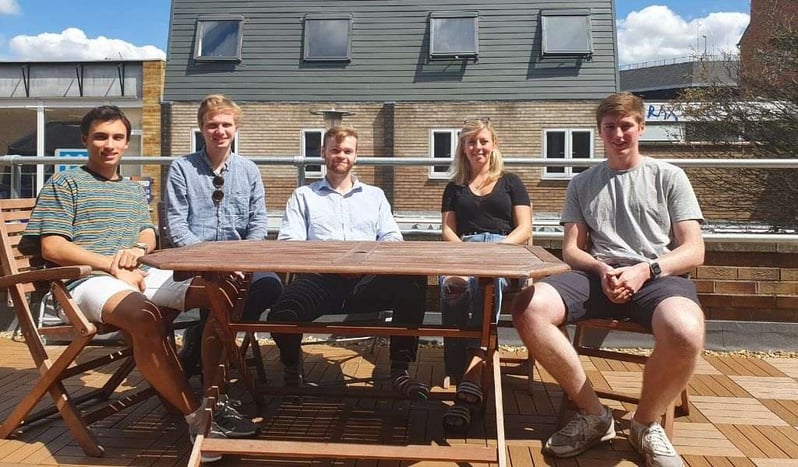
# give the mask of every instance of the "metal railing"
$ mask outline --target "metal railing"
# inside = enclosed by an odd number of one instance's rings
[[[670,158],[662,160],[683,168],[721,168],[798,169],[798,158],[780,159],[742,159]],[[10,167],[11,197],[18,196],[22,178],[22,166],[83,165],[87,159],[78,157],[47,157],[7,155],[0,157],[0,167]],[[798,232],[779,233],[721,232],[711,231],[704,231],[704,237],[707,242],[723,243],[798,243]],[[323,160],[318,157],[305,157],[293,155],[259,156],[249,157],[256,165],[279,166],[293,166],[297,169],[296,181],[298,187],[305,183],[305,168],[310,165],[323,165]],[[604,159],[547,159],[536,157],[504,157],[504,164],[509,167],[581,167],[599,165]],[[425,157],[367,157],[358,157],[357,164],[361,166],[393,167],[416,166],[440,166],[449,164],[450,160]],[[410,235],[440,235],[439,214],[432,216],[421,215],[405,217],[399,215],[400,223],[409,226],[402,231]],[[536,240],[562,240],[562,232],[557,220],[549,216],[540,218],[536,217],[534,224]],[[152,165],[167,166],[178,157],[125,156],[120,163],[124,165]]]

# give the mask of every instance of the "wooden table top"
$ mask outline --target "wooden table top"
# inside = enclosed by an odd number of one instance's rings
[[[142,263],[164,270],[214,272],[234,271],[251,272],[262,271],[308,273],[393,274],[400,275],[463,275],[481,277],[538,278],[568,270],[568,266],[541,247],[492,243],[428,241],[381,242],[371,241],[287,241],[266,240],[262,241],[230,241],[204,242],[190,246],[156,251],[141,258]]]

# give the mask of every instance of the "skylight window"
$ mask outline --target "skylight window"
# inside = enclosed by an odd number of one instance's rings
[[[542,36],[542,55],[569,55],[592,56],[592,35],[590,11],[586,9],[578,9],[574,10],[541,10]]]
[[[241,61],[241,48],[243,32],[243,16],[215,15],[197,18],[194,59],[198,61]]]

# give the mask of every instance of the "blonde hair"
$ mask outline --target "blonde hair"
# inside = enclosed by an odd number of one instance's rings
[[[620,116],[633,116],[639,125],[645,122],[645,107],[642,98],[627,92],[622,92],[609,95],[601,101],[596,110],[596,117],[597,127],[601,129],[601,122],[604,117],[609,115]]]
[[[467,185],[470,181],[472,175],[470,165],[465,154],[465,146],[467,140],[474,137],[483,130],[488,130],[494,143],[494,148],[488,158],[488,176],[484,183],[491,183],[499,179],[503,171],[503,161],[501,152],[499,148],[499,142],[494,128],[489,119],[485,118],[481,119],[474,119],[465,121],[459,135],[458,142],[451,169],[451,181],[458,185]]]
[[[237,127],[240,123],[242,111],[240,107],[233,101],[221,94],[215,94],[206,96],[201,103],[197,113],[197,121],[200,128],[203,127],[205,117],[210,113],[215,112],[228,111],[232,113]]]

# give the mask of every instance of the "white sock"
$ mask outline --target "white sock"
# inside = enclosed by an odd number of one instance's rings
[[[199,407],[193,412],[189,414],[185,415],[185,419],[188,424],[191,425],[195,424],[199,418],[203,416],[206,406],[207,397],[203,399]]]

